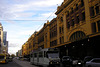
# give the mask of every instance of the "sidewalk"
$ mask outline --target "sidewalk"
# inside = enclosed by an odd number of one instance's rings
[[[22,61],[15,59],[12,60],[14,61],[19,65],[23,67],[36,67],[38,66],[31,65],[30,62],[26,61]]]

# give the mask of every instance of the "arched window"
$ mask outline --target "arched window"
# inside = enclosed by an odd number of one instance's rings
[[[76,31],[78,32],[73,33],[70,38],[70,41],[73,41],[78,40],[85,37],[86,36],[84,32],[80,31]]]

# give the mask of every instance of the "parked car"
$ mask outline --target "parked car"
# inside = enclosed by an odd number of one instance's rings
[[[94,58],[91,56],[86,56],[84,59],[84,64],[88,61],[89,61]]]
[[[15,59],[19,60],[19,57],[15,57]]]
[[[85,67],[100,67],[100,58],[93,58],[93,59],[87,62],[86,61]]]
[[[20,55],[19,60],[23,60],[23,57],[21,56]]]
[[[9,62],[13,61],[13,58],[11,57],[9,57]]]
[[[78,67],[76,66],[81,67],[83,66],[83,61],[82,60],[78,58],[74,58],[72,62],[72,67]]]
[[[72,60],[71,57],[67,56],[63,56],[62,61],[62,63],[64,67],[69,66],[73,65],[72,64]]]

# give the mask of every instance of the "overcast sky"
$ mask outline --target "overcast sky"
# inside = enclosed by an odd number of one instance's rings
[[[21,49],[22,46],[34,32],[40,30],[42,27],[44,23],[46,23],[45,19],[46,20],[50,20],[49,21],[53,19],[53,18],[57,16],[54,14],[57,9],[57,6],[62,5],[60,4],[64,1],[62,0],[0,0],[0,21],[2,24],[4,31],[7,31],[7,39],[9,42],[9,52],[10,54],[14,54],[20,49]],[[35,20],[33,21],[24,21],[26,20]],[[20,20],[22,21],[17,21]]]

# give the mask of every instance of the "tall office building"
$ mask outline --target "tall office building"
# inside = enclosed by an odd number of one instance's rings
[[[1,23],[0,24],[0,53],[8,53],[8,45],[7,36],[7,32],[5,31],[3,31],[3,27]]]
[[[8,45],[6,44],[7,36],[7,32],[5,30],[3,33],[3,41],[4,45]]]
[[[5,30],[3,33],[3,37],[4,49],[2,50],[5,50],[5,53],[8,53],[8,45],[7,36],[7,32]]]
[[[3,27],[1,23],[0,24],[0,53],[4,52],[3,51]]]

